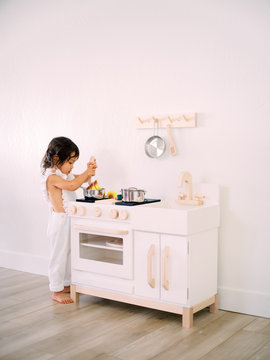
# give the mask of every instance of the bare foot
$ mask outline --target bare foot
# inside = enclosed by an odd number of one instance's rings
[[[62,304],[68,304],[73,303],[73,300],[62,291],[60,292],[54,292],[52,296],[52,300],[53,300]]]
[[[70,293],[70,286],[65,286],[63,290],[61,291],[65,293]]]

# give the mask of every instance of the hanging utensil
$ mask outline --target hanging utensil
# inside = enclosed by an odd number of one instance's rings
[[[159,136],[158,135],[158,121],[157,119],[153,119],[154,121],[154,136],[150,137],[146,142],[145,147],[145,152],[149,157],[153,158],[157,158],[161,156],[165,152],[166,146],[165,141]]]
[[[169,124],[165,127],[167,127],[168,135],[169,136],[170,150],[171,155],[174,156],[177,154],[176,148],[174,143],[171,131],[171,125]]]

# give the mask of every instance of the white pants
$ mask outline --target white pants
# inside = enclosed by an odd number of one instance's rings
[[[52,211],[49,216],[49,220],[48,224],[47,235],[49,239],[50,252],[49,269],[48,273],[50,282],[49,287],[52,292],[58,292],[63,290],[65,286],[69,286],[71,278],[70,246],[70,219],[66,213],[59,213]]]

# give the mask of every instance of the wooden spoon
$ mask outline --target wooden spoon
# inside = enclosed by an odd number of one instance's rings
[[[177,154],[176,148],[172,137],[171,129],[171,125],[169,124],[165,127],[167,127],[168,135],[169,136],[170,150],[171,155],[173,156]]]

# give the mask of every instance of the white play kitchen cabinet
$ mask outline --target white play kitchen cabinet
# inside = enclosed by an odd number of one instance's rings
[[[158,300],[162,300],[174,303],[186,304],[188,295],[187,293],[188,285],[188,273],[187,269],[188,257],[188,243],[186,239],[179,236],[135,231],[134,238],[134,251],[135,265],[137,259],[139,264],[134,266],[135,294],[139,296],[146,297]]]
[[[212,312],[217,311],[217,248],[218,242],[219,208],[217,197],[212,195],[211,201],[202,206],[188,206],[166,201],[132,207],[113,205],[111,201],[103,200],[92,203],[86,203],[70,202],[69,207],[69,213],[71,217],[71,241],[72,275],[71,296],[76,303],[79,294],[86,294],[175,313],[182,315],[182,327],[191,327],[193,323],[193,314],[209,305]],[[211,193],[218,194],[218,190]]]

